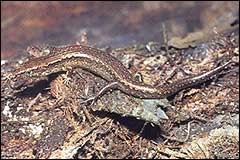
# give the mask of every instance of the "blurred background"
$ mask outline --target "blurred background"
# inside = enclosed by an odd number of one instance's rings
[[[81,35],[85,32],[87,32],[89,44],[98,47],[103,47],[110,46],[113,48],[152,41],[163,43],[164,32],[167,33],[168,39],[175,37],[186,37],[188,33],[195,32],[210,33],[215,26],[219,31],[224,31],[236,23],[238,23],[239,5],[239,1],[205,2],[170,2],[166,1],[156,2],[103,2],[99,1],[95,2],[39,2],[1,2],[1,59],[7,59],[14,55],[20,55],[29,45],[36,44],[64,45],[74,43],[81,40]]]

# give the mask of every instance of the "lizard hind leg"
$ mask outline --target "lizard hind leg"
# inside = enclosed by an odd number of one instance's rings
[[[93,105],[97,100],[99,98],[108,91],[112,89],[114,89],[118,87],[118,82],[110,82],[110,83],[103,87],[95,96],[91,97],[86,100],[82,101],[81,104],[83,103],[87,103],[91,101],[91,104],[89,105]]]

